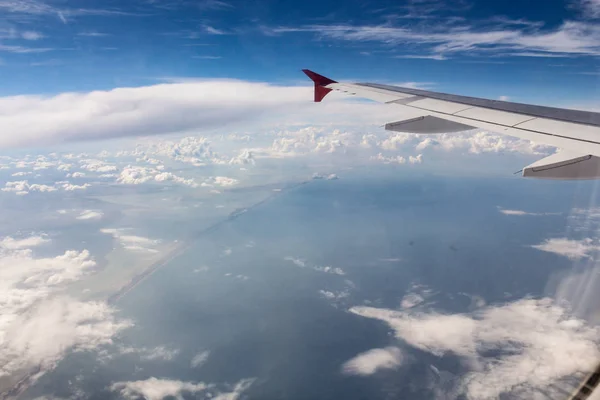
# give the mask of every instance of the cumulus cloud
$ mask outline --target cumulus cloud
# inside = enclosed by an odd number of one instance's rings
[[[168,172],[163,172],[154,176],[154,180],[158,182],[170,181],[188,186],[192,187],[196,187],[198,186],[194,181],[193,179],[187,179],[177,176],[172,173]]]
[[[123,228],[119,229],[101,229],[99,232],[112,235],[120,243],[123,248],[132,251],[137,251],[155,253],[158,251],[155,248],[155,246],[160,243],[160,240],[155,240],[144,237],[133,235],[126,233],[130,230]]]
[[[151,143],[146,146],[139,145],[135,153],[144,156],[151,155],[164,157],[181,162],[191,164],[195,166],[202,166],[215,160],[216,154],[213,152],[210,141],[206,137],[200,136],[188,136],[176,141],[161,140],[156,142]]]
[[[599,329],[569,315],[567,310],[556,304],[550,299],[523,299],[506,305],[489,306],[470,314],[439,314],[433,311],[417,313],[367,307],[353,307],[349,311],[364,317],[377,319],[386,322],[399,338],[412,346],[437,356],[449,353],[462,357],[471,368],[471,372],[462,377],[462,389],[469,398],[478,399],[498,398],[502,394],[511,394],[520,397],[530,397],[538,389],[542,389],[557,381],[582,371],[589,371],[595,364],[600,354],[598,346]]]
[[[50,240],[43,236],[32,236],[20,239],[16,239],[9,236],[3,238],[0,242],[0,247],[4,249],[10,250],[14,250],[23,249],[34,247],[50,242]]]
[[[230,159],[229,164],[232,165],[249,165],[247,164],[254,165],[255,163],[255,159],[252,152],[247,149],[243,149],[240,153],[240,154]]]
[[[80,168],[92,172],[103,173],[107,173],[117,171],[118,168],[114,165],[108,164],[103,161],[95,159],[81,159],[80,162]]]
[[[30,171],[18,171],[20,172],[16,172],[12,174],[11,175],[11,176],[16,177],[30,175],[33,173]]]
[[[137,166],[127,165],[120,173],[117,179],[117,183],[128,184],[141,184],[149,181],[154,179],[154,174],[158,172],[152,168]]]
[[[398,155],[396,156],[385,156],[381,153],[379,153],[375,156],[371,156],[371,160],[379,161],[385,164],[406,164],[407,162],[410,164],[420,164],[422,161],[422,154],[418,154],[417,156],[410,156],[407,158]]]
[[[126,321],[116,320],[113,309],[101,302],[82,302],[59,293],[70,283],[79,279],[92,271],[96,264],[87,250],[81,252],[70,250],[59,256],[35,258],[31,248],[47,242],[44,237],[36,236],[22,239],[3,238],[0,250],[0,306],[2,313],[0,320],[0,377],[12,377],[17,373],[26,375],[32,367],[40,367],[43,371],[53,366],[68,349],[82,350],[91,350],[111,342],[114,335],[131,324]]]
[[[85,210],[80,213],[80,215],[76,217],[76,219],[81,220],[98,220],[102,218],[104,214],[100,211],[94,210]]]
[[[72,184],[68,182],[64,182],[61,186],[63,190],[68,191],[74,191],[85,190],[90,187],[91,187],[91,184],[87,183],[81,184],[83,185],[78,185]]]
[[[395,347],[382,348],[372,349],[366,352],[359,354],[343,364],[342,371],[347,374],[354,375],[371,375],[379,370],[386,369],[394,369],[400,366],[402,362],[402,354],[399,348]]]
[[[117,382],[111,385],[111,390],[117,392],[125,398],[134,400],[142,397],[148,400],[162,400],[167,397],[173,397],[179,399],[183,399],[183,394],[187,393],[191,394],[204,393],[206,398],[210,398],[214,400],[237,400],[253,383],[255,379],[243,379],[236,383],[230,392],[220,392],[215,389],[216,385],[199,382],[185,382],[177,380],[165,379],[160,379],[153,377],[144,380],[125,382]]]
[[[26,180],[22,181],[10,181],[5,183],[5,187],[1,189],[4,192],[13,192],[17,195],[25,195],[31,192],[52,192],[57,190],[55,187],[41,184],[31,184]]]
[[[118,382],[111,385],[111,390],[119,392],[124,398],[134,400],[142,397],[148,400],[162,400],[166,397],[182,398],[183,393],[195,393],[204,391],[210,387],[202,382],[197,383],[178,381],[180,380],[160,379],[153,377],[145,380],[125,382]]]
[[[201,186],[217,186],[226,187],[233,186],[239,183],[238,179],[227,177],[221,176],[217,176],[215,177],[211,177],[206,180]]]
[[[117,178],[117,182],[123,184],[137,185],[152,181],[157,182],[166,182],[168,181],[192,187],[196,187],[198,186],[193,179],[186,179],[169,172],[163,172],[155,168],[129,165],[122,170]]]
[[[597,240],[594,240],[590,238],[586,238],[581,240],[574,240],[566,238],[553,238],[545,240],[542,244],[530,246],[536,249],[561,255],[574,260],[591,257],[591,254],[600,250],[600,245]]]

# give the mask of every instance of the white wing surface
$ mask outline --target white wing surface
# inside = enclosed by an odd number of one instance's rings
[[[427,91],[423,90],[371,83],[340,83],[308,70],[302,70],[313,80],[315,87],[315,101],[320,102],[332,89],[383,103],[392,104],[403,108],[403,114],[412,116],[411,118],[387,123],[384,129],[392,131],[425,134],[449,133],[479,128],[520,138],[566,150],[531,164],[523,169],[523,176],[547,179],[600,179],[600,113],[500,101]]]

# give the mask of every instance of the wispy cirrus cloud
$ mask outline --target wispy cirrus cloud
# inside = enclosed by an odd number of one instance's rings
[[[578,0],[573,2],[573,6],[581,10],[584,17],[591,18],[596,18],[600,17],[600,0]]]
[[[213,35],[226,35],[229,33],[225,31],[214,27],[213,26],[205,25],[203,28],[206,33]]]
[[[33,17],[54,16],[66,24],[69,18],[81,16],[137,16],[148,15],[139,13],[122,11],[118,9],[98,8],[93,9],[91,8],[59,7],[41,0],[0,0],[0,11],[5,13],[5,16],[10,19],[15,18],[21,20],[25,17],[30,20]]]
[[[397,25],[388,24],[376,25],[323,24],[294,27],[260,27],[261,32],[268,35],[274,35],[290,33],[313,33],[321,40],[337,40],[355,42],[374,42],[386,45],[408,45],[412,49],[419,48],[424,54],[411,53],[398,56],[403,58],[426,57],[434,59],[442,59],[450,54],[466,54],[477,55],[498,52],[508,55],[533,56],[582,55],[600,55],[600,25],[581,21],[567,21],[555,28],[544,29],[538,24],[529,21],[513,22],[502,21],[473,24],[450,24],[438,21],[438,23],[413,25],[409,24]]]
[[[42,53],[51,51],[55,50],[54,48],[44,47],[46,48],[36,47],[29,47],[17,45],[10,45],[0,44],[0,52],[7,52],[21,54],[38,53]]]
[[[110,36],[110,34],[102,32],[92,31],[85,31],[77,34],[77,36],[92,37],[103,37]]]

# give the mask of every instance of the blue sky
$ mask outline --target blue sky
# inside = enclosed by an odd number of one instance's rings
[[[486,1],[464,0],[443,2],[435,0],[383,1],[374,2],[358,1],[177,0],[0,0],[0,95],[33,94],[53,94],[68,91],[85,91],[128,86],[142,86],[189,77],[228,78],[286,84],[304,82],[300,68],[310,68],[339,80],[402,82],[419,82],[435,90],[490,97],[508,96],[511,100],[563,105],[584,105],[597,101],[600,85],[599,65],[600,45],[600,4],[599,0],[537,1]]]

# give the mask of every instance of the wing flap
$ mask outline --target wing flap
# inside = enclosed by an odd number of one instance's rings
[[[590,155],[582,155],[567,151],[563,151],[537,161],[523,169],[523,176],[542,179],[571,180],[596,179],[600,177],[600,158]]]
[[[467,125],[428,115],[386,124],[385,129],[389,131],[422,134],[431,134],[450,133],[469,130],[473,129],[475,127]]]

